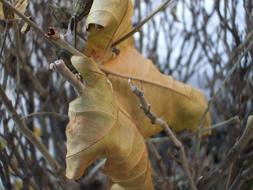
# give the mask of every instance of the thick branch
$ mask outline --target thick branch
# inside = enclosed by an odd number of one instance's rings
[[[141,104],[141,108],[144,112],[147,117],[151,120],[152,124],[155,124],[161,126],[164,130],[169,138],[172,142],[179,152],[179,157],[181,165],[182,163],[182,168],[184,169],[186,176],[189,181],[191,189],[193,190],[197,190],[196,185],[194,182],[188,163],[185,152],[183,144],[178,140],[176,136],[170,128],[168,124],[163,119],[159,118],[150,110],[150,106],[147,102],[144,96],[144,93],[137,88],[136,86],[132,85],[130,85],[130,87],[132,91],[139,99]]]

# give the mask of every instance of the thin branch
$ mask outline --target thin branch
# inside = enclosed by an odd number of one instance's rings
[[[223,121],[219,123],[213,125],[209,128],[205,128],[200,130],[201,135],[202,134],[205,134],[206,132],[211,131],[215,129],[220,129],[224,127],[224,126],[228,126],[232,124],[239,123],[240,123],[240,120],[238,116],[235,116],[225,121]]]
[[[251,32],[247,37],[247,39],[239,46],[235,49],[228,62],[227,65],[233,65],[233,67],[228,71],[227,75],[224,80],[220,86],[214,94],[209,101],[208,106],[202,116],[200,120],[199,131],[202,127],[204,122],[204,120],[209,110],[211,105],[213,102],[217,97],[227,83],[231,78],[232,75],[240,63],[241,59],[250,51],[253,45],[253,32]]]
[[[247,123],[246,128],[243,133],[239,140],[238,140],[230,150],[226,158],[225,159],[217,169],[212,172],[208,175],[204,177],[203,177],[199,180],[198,187],[201,189],[207,189],[225,174],[225,172],[233,162],[234,162],[238,159],[240,154],[244,149],[249,142],[253,137],[253,116],[249,116]]]
[[[229,186],[231,182],[232,175],[234,164],[235,163],[231,163],[230,167],[229,167],[226,181],[225,186],[225,190],[228,190],[229,188]]]
[[[156,147],[152,141],[151,142],[149,138],[147,141],[147,144],[150,149],[156,160],[157,166],[159,168],[161,176],[166,176],[166,167],[163,162],[162,158],[159,153]],[[168,138],[167,139],[168,141]]]
[[[156,14],[165,9],[170,5],[171,5],[176,1],[172,0],[167,0],[161,4],[158,8],[142,21],[134,28],[128,33],[126,34],[122,37],[116,41],[111,45],[111,47],[115,47],[116,46],[130,37],[140,30],[140,28],[156,15]]]
[[[33,112],[35,113],[31,113],[23,117],[22,119],[27,119],[33,117],[47,115],[49,115],[65,119],[68,119],[68,116],[63,114],[52,112]]]
[[[103,159],[99,161],[90,171],[85,178],[85,182],[86,180],[87,182],[93,179],[94,179],[95,176],[101,169],[105,164],[106,163],[106,159]]]
[[[44,145],[40,143],[40,142],[29,129],[25,123],[23,122],[22,121],[20,116],[16,111],[13,106],[11,102],[8,98],[3,89],[1,85],[0,86],[0,97],[10,116],[13,120],[21,133],[39,150],[42,155],[48,162],[50,166],[54,169],[56,173],[61,175],[61,177],[64,177],[63,169],[60,165],[50,154]]]
[[[197,188],[192,176],[193,176],[190,171],[190,170],[186,156],[183,144],[178,140],[176,136],[170,128],[168,124],[163,119],[159,118],[152,112],[151,113],[151,108],[149,104],[147,102],[144,96],[144,93],[135,86],[130,84],[130,87],[132,91],[139,99],[141,104],[141,108],[144,112],[147,117],[151,120],[152,124],[155,124],[161,126],[164,130],[169,138],[172,142],[176,148],[178,150],[179,154],[180,163],[182,164],[182,168],[184,169],[186,176],[189,182],[190,186],[192,190],[197,190]]]
[[[236,190],[241,189],[241,187],[245,181],[246,181],[253,178],[253,166],[252,166],[248,168],[242,172],[238,174],[238,175],[235,179],[231,186],[230,186],[229,190]]]
[[[21,62],[22,62],[21,67],[24,69],[28,76],[31,80],[33,84],[34,88],[35,88],[39,95],[39,96],[44,97],[46,97],[47,91],[42,85],[38,78],[36,76],[35,77],[33,72],[32,70],[29,66],[25,64],[21,61],[21,58],[19,53],[17,53],[18,60],[19,58]]]
[[[85,88],[85,85],[79,80],[77,76],[76,76],[68,69],[63,60],[59,60],[55,61],[56,62],[50,64],[50,69],[55,69],[73,86],[80,96],[81,93],[82,94]]]
[[[23,59],[19,51],[17,51],[21,49],[20,37],[19,32],[19,28],[15,22],[14,28],[15,27],[16,46],[15,44],[9,35],[9,38],[10,42],[13,49],[16,49],[15,54],[19,62],[20,62],[20,66],[24,69],[28,76],[31,80],[33,84],[33,85],[37,92],[39,96],[43,97],[47,96],[46,95],[47,90],[43,87],[39,80],[34,76],[33,72],[29,66],[25,64]],[[19,71],[18,73],[18,81],[20,80]],[[18,84],[20,83],[18,82],[17,82]]]
[[[201,135],[202,134],[206,134],[204,133],[211,131],[215,129],[216,130],[221,129],[230,125],[240,123],[240,120],[238,116],[236,116],[229,118],[230,119],[218,123],[213,125],[212,126],[208,128],[204,128],[200,130]],[[181,140],[195,136],[196,136],[197,132],[196,131],[194,132],[187,132],[180,135],[177,137]],[[150,138],[149,140],[153,142],[157,143],[165,141],[167,141],[167,137],[158,137],[154,138]]]
[[[231,78],[236,69],[240,63],[241,59],[250,51],[253,45],[253,32],[251,32],[247,37],[247,39],[240,45],[235,49],[228,62],[227,65],[233,65],[233,66],[228,72],[224,80],[220,86],[211,98],[208,103],[208,105],[206,109],[203,113],[199,122],[196,138],[195,157],[196,163],[198,163],[200,146],[201,142],[201,138],[202,134],[200,132],[204,125],[206,115],[207,115],[209,111],[212,104],[217,97],[224,88],[227,83]]]
[[[4,32],[3,42],[2,43],[0,49],[0,57],[2,57],[2,55],[5,45],[7,37],[8,29],[8,25],[6,25]]]

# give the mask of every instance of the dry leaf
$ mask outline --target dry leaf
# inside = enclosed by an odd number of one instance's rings
[[[113,182],[118,184],[126,189],[139,187],[141,189],[152,190],[151,169],[144,139],[132,121],[127,115],[117,104],[112,88],[111,84],[107,77],[96,68],[96,64],[90,60],[85,60],[80,57],[72,57],[72,63],[86,81],[86,89],[84,93],[70,104],[69,109],[69,113],[70,121],[66,129],[67,141],[67,154],[66,159],[67,167],[66,174],[68,178],[77,179],[81,177],[88,166],[98,158],[106,158],[106,163],[104,168],[104,172]]]
[[[69,111],[70,121],[66,130],[67,138],[67,159],[66,157],[67,169],[66,174],[68,178],[76,179],[81,177],[88,165],[98,158],[106,158],[107,160],[105,165],[104,172],[112,181],[121,186],[113,186],[112,189],[122,188],[126,189],[147,190],[153,190],[151,176],[151,167],[149,162],[146,148],[143,137],[147,137],[157,133],[162,130],[159,126],[153,126],[143,112],[139,107],[139,103],[137,98],[131,91],[128,84],[128,78],[135,85],[144,91],[145,96],[152,107],[152,111],[159,116],[163,117],[174,130],[179,131],[185,129],[195,130],[202,114],[207,106],[203,95],[199,90],[195,89],[190,86],[174,80],[169,76],[162,75],[155,67],[151,61],[144,58],[133,46],[133,41],[132,37],[115,47],[121,51],[118,56],[113,55],[111,47],[112,43],[131,30],[131,18],[133,10],[131,0],[107,0],[103,1],[95,0],[87,19],[87,27],[89,32],[88,39],[85,50],[85,54],[92,58],[85,60],[79,57],[73,57],[72,61],[74,65],[86,81],[87,87],[86,91],[79,97],[70,104]],[[209,126],[209,115],[206,118],[205,128]]]
[[[104,60],[110,56],[111,56],[111,45],[113,41],[126,33],[131,30],[131,18],[133,10],[131,0],[108,0],[104,1],[94,0],[94,1],[89,14],[87,18],[86,25],[88,29],[89,33],[88,39],[85,50],[85,54],[91,57],[99,62]],[[133,38],[130,38],[123,43],[132,46],[133,42]]]
[[[148,101],[151,105],[153,112],[165,119],[172,128],[177,131],[185,129],[196,130],[202,114],[207,107],[205,99],[203,95],[199,90],[195,89],[190,86],[174,80],[171,76],[162,75],[156,68],[151,61],[145,58],[133,47],[132,37],[115,47],[120,50],[119,56],[111,56],[111,44],[131,30],[131,18],[133,10],[131,0],[109,0],[101,2],[97,0],[93,5],[90,13],[87,19],[87,26],[89,30],[88,40],[86,45],[85,54],[93,58],[98,62],[102,63],[101,69],[105,72],[112,83],[119,104],[130,116],[138,128],[145,137],[155,134],[162,129],[157,126],[152,126],[147,118],[139,108],[138,100],[129,89],[127,82],[130,79],[135,82],[137,86],[143,90]],[[209,126],[209,115],[206,118],[205,128]],[[93,27],[95,25],[100,25],[104,27],[99,29]]]

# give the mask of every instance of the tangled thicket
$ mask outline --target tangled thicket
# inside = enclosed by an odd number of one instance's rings
[[[185,133],[177,135],[185,145],[189,162],[197,182],[201,180],[195,176],[209,177],[216,168],[221,166],[231,148],[241,135],[246,125],[247,118],[252,112],[253,74],[252,70],[253,14],[253,4],[251,0],[234,1],[210,1],[206,0],[194,1],[177,1],[176,6],[169,8],[152,18],[135,36],[136,47],[147,57],[151,59],[163,73],[171,75],[180,80],[199,87],[204,91],[211,101],[212,122],[217,123],[226,120],[227,125],[214,129],[212,135],[204,139],[198,152],[196,143],[195,136]],[[50,152],[59,163],[64,167],[66,154],[65,141],[65,127],[68,121],[67,114],[68,103],[76,96],[71,86],[56,73],[51,72],[48,68],[50,63],[57,59],[56,50],[52,45],[44,41],[43,37],[32,30],[22,35],[17,27],[8,27],[1,21],[0,26],[0,81],[1,87],[12,101],[15,109],[22,116],[22,120],[50,151]],[[66,185],[57,177],[35,148],[16,128],[1,99],[0,104],[0,173],[2,185],[6,189],[58,189],[62,188],[71,189],[104,189],[106,179],[100,171],[100,162],[91,166],[86,176],[77,182],[68,181]],[[173,153],[174,146],[161,134],[147,141],[153,168],[153,180],[156,189],[188,189],[188,183],[178,161],[177,155]],[[210,189],[251,189],[253,178],[252,141],[242,150],[236,154],[236,158],[210,182]],[[52,16],[48,3],[57,3],[61,6],[65,6],[71,10],[73,2],[62,0],[54,1],[30,0],[28,14],[45,30],[51,26],[57,26],[62,33],[65,32],[62,26]],[[134,24],[138,23],[150,13],[158,5],[158,1],[145,1],[135,0]],[[85,28],[82,23],[78,28],[78,33],[85,34]],[[196,152],[201,156],[196,160]],[[199,183],[199,189],[204,189]]]

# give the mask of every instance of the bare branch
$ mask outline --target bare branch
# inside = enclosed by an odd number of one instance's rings
[[[204,133],[214,130],[221,129],[227,126],[240,123],[240,120],[238,116],[234,116],[236,117],[232,117],[227,120],[223,121],[213,125],[208,128],[205,128],[201,129],[200,133],[202,134],[206,134]],[[178,139],[182,140],[188,138],[190,138],[196,136],[197,132],[196,131],[194,132],[187,132],[179,135],[178,138]],[[169,140],[166,138],[168,137],[158,137],[154,138],[148,139],[152,142],[160,143],[161,142]]]
[[[249,116],[247,123],[246,129],[245,130],[240,138],[234,145],[230,150],[226,158],[217,169],[212,172],[206,176],[201,178],[199,181],[198,186],[201,189],[207,189],[225,174],[225,172],[229,167],[231,164],[232,163],[238,159],[240,154],[241,153],[252,138],[253,136],[253,116]]]
[[[196,160],[198,160],[199,156],[199,152],[201,141],[201,136],[202,136],[201,132],[200,132],[204,125],[206,115],[208,114],[211,105],[217,97],[228,82],[231,78],[236,69],[240,63],[241,59],[250,51],[253,45],[253,32],[249,34],[247,38],[241,45],[236,48],[234,52],[231,56],[228,62],[228,65],[232,64],[233,66],[228,72],[225,78],[220,86],[216,91],[209,101],[206,109],[202,115],[200,120],[196,137],[195,157]]]
[[[35,113],[31,113],[23,117],[22,119],[27,119],[33,117],[45,115],[49,115],[62,118],[64,119],[68,119],[68,116],[63,114],[52,112],[33,112]]]
[[[20,132],[37,148],[43,156],[48,162],[53,169],[54,169],[57,174],[61,174],[62,178],[64,176],[63,171],[63,169],[60,165],[50,154],[44,145],[39,142],[39,141],[34,135],[28,128],[24,122],[22,122],[21,118],[13,107],[11,102],[6,95],[1,85],[0,86],[0,97],[8,112],[11,117],[17,126]]]
[[[238,174],[238,175],[230,187],[229,190],[235,190],[242,189],[241,187],[245,181],[253,178],[253,166],[250,167]]]
[[[5,6],[11,10],[26,22],[32,27],[40,34],[44,36],[45,38],[58,47],[62,48],[75,55],[78,55],[86,58],[85,55],[66,42],[60,38],[52,38],[43,31],[36,23],[32,21],[18,10],[15,7],[5,0],[0,0]]]
[[[130,84],[130,87],[132,91],[139,99],[141,104],[141,108],[144,112],[147,117],[151,120],[152,124],[156,124],[162,127],[166,133],[169,138],[172,142],[178,151],[179,153],[179,159],[183,169],[184,169],[186,176],[189,182],[190,186],[192,190],[197,190],[197,188],[192,176],[193,176],[190,171],[190,169],[186,156],[183,144],[178,140],[176,136],[170,128],[168,124],[162,119],[158,117],[152,112],[151,113],[151,108],[149,104],[147,102],[144,96],[144,93],[135,86]]]
[[[104,167],[106,160],[107,159],[103,159],[99,161],[94,167],[95,168],[92,168],[90,172],[88,174],[85,179],[85,181],[89,181],[94,178],[94,177],[102,168],[103,167]]]

